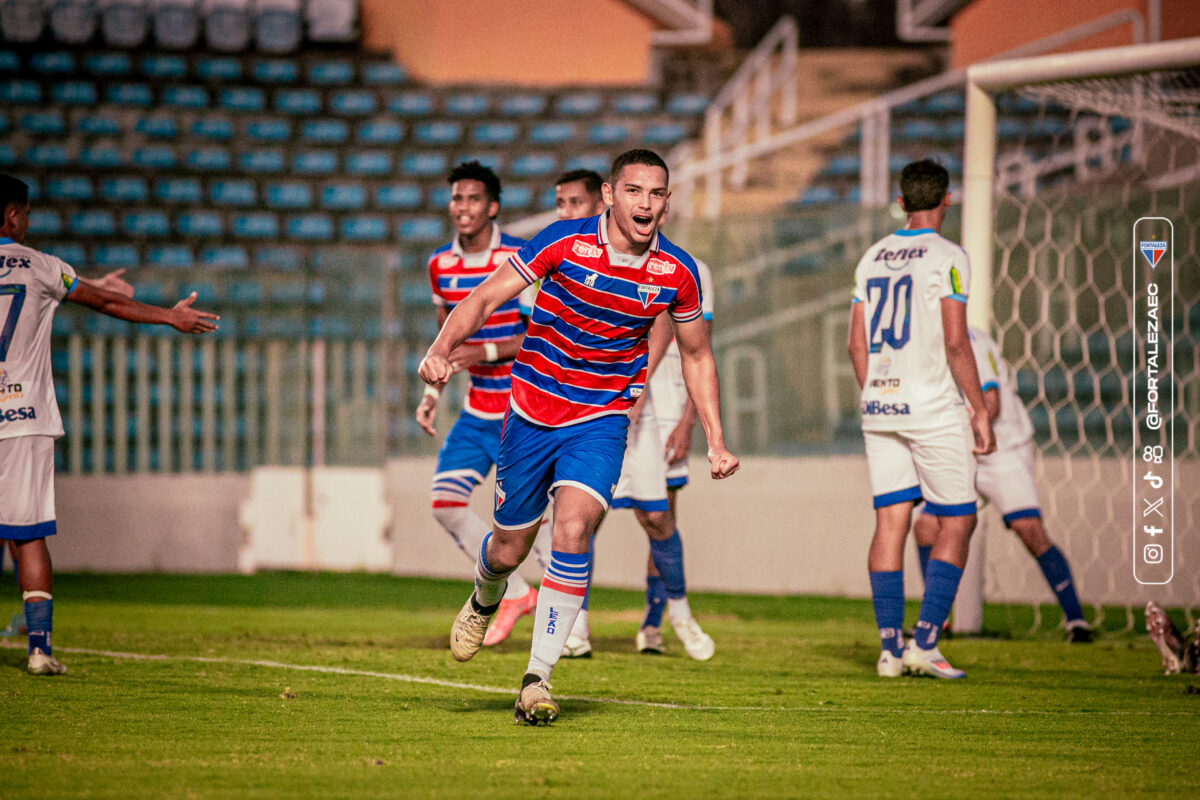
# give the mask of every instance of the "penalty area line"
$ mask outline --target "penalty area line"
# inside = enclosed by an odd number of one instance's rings
[[[577,695],[556,695],[556,700],[684,711],[714,711],[803,713],[818,712],[828,713],[911,714],[946,716],[1166,716],[1200,716],[1196,711],[1109,710],[985,709],[933,709],[841,706],[835,705],[785,707],[779,706],[748,706],[685,704],[621,698],[601,698]],[[85,648],[57,647],[60,652],[124,660],[154,662],[174,662],[256,667],[279,670],[369,678],[491,694],[516,695],[516,689],[452,681],[437,678],[321,665],[297,664],[261,659],[243,659],[223,657],[135,653]],[[16,643],[0,642],[0,649],[19,649]]]

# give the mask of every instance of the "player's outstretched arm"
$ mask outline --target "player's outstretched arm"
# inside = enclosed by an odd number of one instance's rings
[[[95,287],[119,294],[130,298],[134,297],[134,287],[122,277],[127,269],[122,268],[107,273],[98,279],[93,279],[78,277],[79,281],[90,284]]]
[[[869,355],[865,329],[863,304],[859,302],[852,303],[849,325],[848,350],[860,389],[864,388],[869,364]]]
[[[85,306],[104,314],[135,323],[169,325],[184,333],[199,334],[217,330],[218,315],[192,308],[197,295],[195,291],[169,309],[142,303],[120,294],[99,288],[90,282],[78,281],[65,299],[74,303]]]
[[[720,416],[719,381],[710,342],[702,319],[684,323],[676,323],[675,329],[681,357],[681,365],[685,384],[695,407],[706,436],[712,477],[718,479],[728,477],[738,470],[739,461],[725,446]]]
[[[995,449],[995,441],[990,418],[984,400],[977,367],[967,331],[966,304],[956,299],[944,298],[940,301],[946,352],[949,369],[972,412],[971,423],[976,442],[973,452],[980,455],[992,453]]]
[[[455,307],[446,320],[434,342],[430,347],[418,370],[420,378],[431,386],[439,387],[445,384],[454,373],[450,358],[451,352],[482,327],[486,321],[500,305],[518,295],[528,285],[515,267],[505,266],[496,270]]]

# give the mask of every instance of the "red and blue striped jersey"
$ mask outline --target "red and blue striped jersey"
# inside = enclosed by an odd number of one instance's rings
[[[626,413],[643,391],[648,358],[648,333],[656,316],[667,310],[677,323],[701,319],[701,291],[696,263],[686,252],[657,232],[646,253],[637,258],[615,252],[606,239],[607,212],[596,217],[552,223],[512,256],[511,263],[528,283],[542,281],[533,309],[529,329],[512,370],[512,404],[515,411],[536,424],[555,427],[574,424],[605,415]]]
[[[496,269],[505,264],[518,248],[525,244],[524,240],[502,234],[494,223],[492,240],[488,249],[477,253],[463,253],[458,237],[434,251],[428,262],[433,304],[451,310]],[[470,386],[464,410],[480,418],[491,419],[501,418],[507,407],[511,384],[510,377],[513,360],[479,363],[468,369]],[[502,341],[524,332],[517,298],[500,306],[489,318],[481,329],[465,341],[468,345]]]

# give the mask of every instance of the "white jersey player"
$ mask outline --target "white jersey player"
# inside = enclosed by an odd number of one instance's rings
[[[54,439],[63,435],[62,419],[56,401],[51,365],[50,341],[53,315],[60,302],[68,300],[130,322],[168,324],[184,332],[201,333],[215,330],[217,316],[191,308],[195,293],[170,309],[145,305],[104,287],[119,288],[123,281],[89,282],[79,278],[67,262],[23,245],[29,226],[28,186],[10,175],[0,175],[0,338],[0,538],[15,541],[29,642],[27,670],[43,676],[67,671],[52,655],[50,637],[52,625],[51,564],[45,538],[56,533],[54,498]]]
[[[1041,516],[1034,472],[1033,426],[1028,413],[1018,395],[1016,381],[1011,366],[1002,359],[998,344],[982,329],[971,327],[969,334],[988,414],[992,421],[996,442],[996,453],[978,456],[975,485],[979,495],[998,509],[1005,525],[1017,534],[1035,559],[1063,609],[1069,642],[1090,643],[1094,637],[1084,617],[1067,559],[1047,536]],[[913,528],[923,573],[938,531],[937,521],[928,513],[922,513]]]
[[[869,568],[875,611],[883,649],[876,669],[879,676],[894,677],[907,672],[957,679],[965,674],[949,665],[937,648],[937,637],[954,600],[976,518],[973,453],[991,452],[994,442],[967,333],[966,304],[971,274],[964,250],[939,235],[949,200],[947,170],[931,160],[907,164],[901,175],[901,204],[908,216],[907,226],[872,245],[857,265],[850,325],[849,350],[861,389],[862,426],[876,514],[876,527],[869,554]],[[902,632],[904,604],[902,558],[914,503],[924,497],[928,512],[939,517],[939,531],[927,574],[926,589],[914,638],[905,648]]]

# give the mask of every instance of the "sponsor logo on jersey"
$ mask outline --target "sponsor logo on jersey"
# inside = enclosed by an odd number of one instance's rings
[[[591,273],[586,277],[584,282],[585,286],[590,287],[594,287],[598,277],[598,273]]]
[[[21,383],[12,380],[8,372],[0,368],[0,401],[7,401],[17,399],[23,397],[23,387]]]
[[[573,253],[583,258],[591,259],[600,257],[603,251],[601,247],[589,244],[580,240],[576,240],[572,246]]]
[[[910,260],[922,258],[926,255],[928,249],[924,246],[916,246],[891,250],[884,248],[880,249],[874,260],[875,262],[883,261],[887,267],[898,269],[904,266]],[[902,262],[894,264],[891,262]]]
[[[459,261],[459,257],[452,253],[444,253],[438,257],[437,262],[438,269],[447,269],[456,265]]]
[[[24,420],[31,420],[36,419],[35,407],[19,407],[0,411],[0,422],[14,422]]]
[[[0,279],[7,277],[14,269],[31,269],[31,262],[29,257],[19,256],[0,256]]]
[[[634,386],[636,387],[631,387],[630,392],[631,397],[636,398],[640,398],[643,393],[643,387],[638,387]]]
[[[883,416],[902,415],[906,415],[910,414],[910,409],[908,403],[885,403],[878,401],[869,401],[862,404],[861,409],[861,413],[866,416],[874,416],[879,415]]]
[[[1164,241],[1139,241],[1139,249],[1153,270],[1155,268],[1168,248],[1168,243]]]
[[[559,617],[559,612],[552,605],[549,611],[549,616],[546,631],[547,634],[556,634],[556,629],[557,621]]]
[[[661,287],[651,284],[639,284],[638,291],[643,307],[647,309],[649,305],[661,293]]]
[[[901,383],[900,379],[894,378],[878,378],[870,381],[870,387],[876,389],[881,389],[881,395],[885,396],[898,393]]]
[[[672,274],[675,270],[675,264],[660,259],[652,258],[647,262],[646,267],[647,272],[651,274],[663,275]]]

